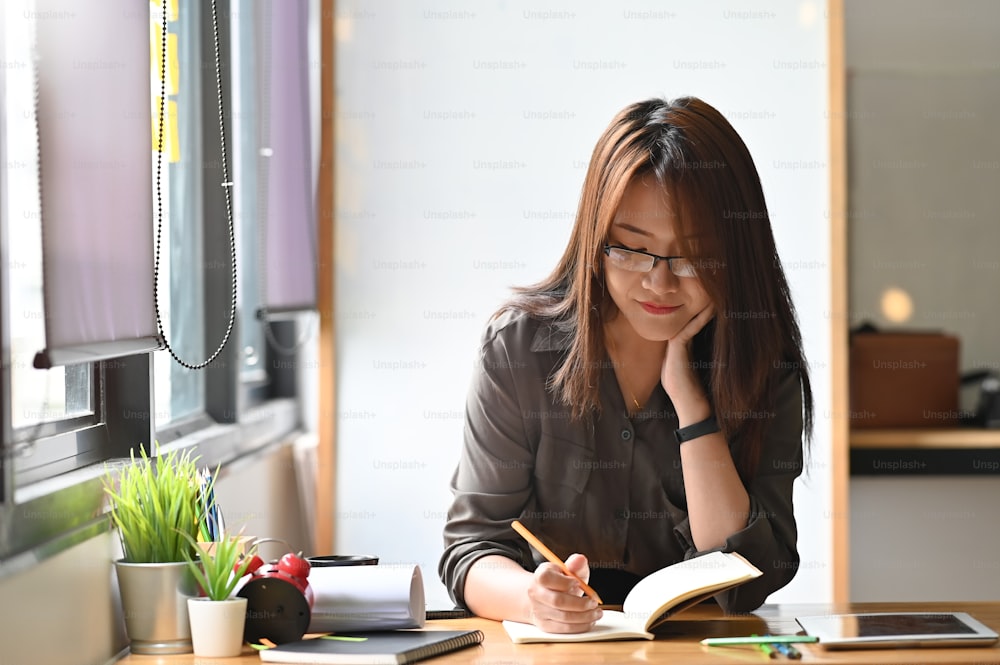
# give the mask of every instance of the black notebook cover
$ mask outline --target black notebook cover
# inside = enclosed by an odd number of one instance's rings
[[[481,643],[485,637],[480,630],[402,630],[381,632],[340,634],[333,637],[346,639],[314,638],[284,644],[260,651],[261,660],[267,662],[311,664],[343,664],[373,665],[410,663]]]

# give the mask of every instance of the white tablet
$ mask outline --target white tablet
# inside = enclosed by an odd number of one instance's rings
[[[960,612],[929,613],[925,612],[909,612],[905,613],[861,613],[806,616],[795,618],[808,635],[817,637],[819,646],[829,649],[885,648],[901,648],[935,646],[949,647],[990,645],[998,640],[998,633],[989,628],[966,613]]]

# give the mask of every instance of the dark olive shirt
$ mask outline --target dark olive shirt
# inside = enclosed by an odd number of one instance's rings
[[[690,532],[679,447],[672,432],[679,426],[673,407],[663,388],[659,386],[641,412],[629,418],[610,361],[603,364],[600,376],[601,413],[575,421],[545,385],[570,345],[568,339],[549,325],[522,313],[508,312],[490,322],[483,335],[480,359],[467,400],[464,445],[451,485],[453,498],[444,532],[445,547],[438,570],[455,603],[464,606],[464,587],[469,568],[482,556],[502,554],[531,571],[543,560],[509,525],[519,519],[562,559],[577,551],[589,557],[592,585],[607,603],[619,603],[636,580],[664,566],[699,555]],[[790,582],[797,569],[796,528],[792,504],[793,481],[802,470],[802,399],[798,372],[782,369],[777,406],[764,440],[757,473],[746,489],[750,498],[750,517],[745,527],[728,538],[722,550],[739,552],[762,571],[764,576],[715,598],[727,612],[752,611],[762,604],[770,593]],[[716,414],[717,418],[761,417],[765,414]]]

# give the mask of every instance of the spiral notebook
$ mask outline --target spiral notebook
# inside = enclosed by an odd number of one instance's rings
[[[330,635],[282,644],[259,652],[261,660],[267,662],[309,664],[393,665],[411,663],[460,649],[480,644],[485,636],[480,630],[400,630],[394,631]]]

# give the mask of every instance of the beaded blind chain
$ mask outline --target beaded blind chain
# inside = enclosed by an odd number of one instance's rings
[[[161,42],[159,114],[157,140],[157,159],[155,181],[157,212],[157,231],[153,280],[154,304],[158,330],[161,344],[170,354],[177,363],[186,368],[194,370],[203,368],[216,359],[230,339],[234,325],[237,301],[237,280],[235,235],[231,199],[232,183],[229,179],[225,133],[224,97],[222,91],[218,19],[216,0],[211,1],[214,44],[214,54],[223,181],[220,185],[224,188],[232,270],[232,286],[230,312],[226,331],[218,347],[210,357],[196,365],[182,360],[171,346],[164,331],[158,299],[158,282],[163,224],[163,209],[161,180],[164,143],[164,124],[166,91],[167,33],[167,3],[163,3],[164,16],[162,21]]]

